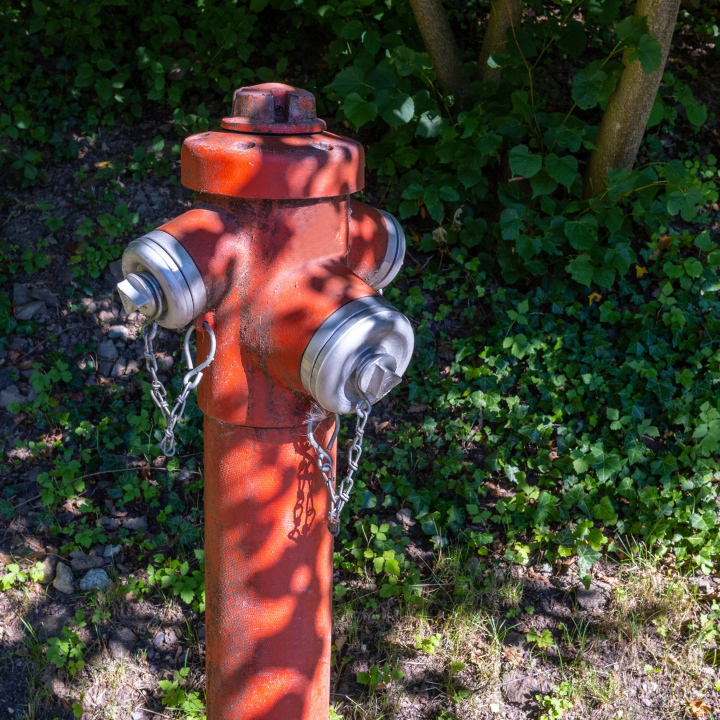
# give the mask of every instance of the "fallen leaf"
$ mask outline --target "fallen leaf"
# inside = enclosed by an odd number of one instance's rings
[[[589,305],[591,305],[595,302],[599,302],[603,298],[602,297],[599,293],[593,292],[588,297]]]
[[[636,277],[639,278],[648,273],[648,272],[647,268],[642,266],[636,265]]]
[[[513,647],[506,647],[502,650],[506,660],[512,664],[516,665],[520,665],[524,661],[522,653]]]
[[[409,413],[418,413],[423,412],[428,409],[428,405],[426,404],[415,404],[410,406],[408,410]]]
[[[664,235],[659,238],[658,243],[658,247],[662,250],[668,249],[672,244],[674,237],[670,235]]]
[[[696,717],[704,717],[712,712],[712,709],[701,699],[693,701],[689,702],[689,709],[692,715]]]
[[[348,638],[347,635],[340,635],[334,642],[334,644],[339,652],[347,641]]]

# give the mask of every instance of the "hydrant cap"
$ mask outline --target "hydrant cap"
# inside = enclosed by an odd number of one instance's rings
[[[232,116],[224,118],[221,123],[224,129],[239,132],[259,134],[290,135],[323,132],[327,124],[316,116],[316,103],[313,94],[306,90],[279,83],[265,83],[258,85],[241,88],[235,91],[233,101]]]

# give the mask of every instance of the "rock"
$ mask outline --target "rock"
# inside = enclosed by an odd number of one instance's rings
[[[91,298],[84,298],[80,300],[80,304],[85,308],[88,313],[93,313],[97,312],[97,305],[95,301]]]
[[[120,325],[114,325],[109,328],[108,335],[109,339],[118,339],[127,340],[130,334],[129,330],[126,326]]]
[[[74,591],[73,576],[72,571],[68,565],[58,562],[56,570],[55,578],[52,584],[55,589],[64,594],[72,594]]]
[[[13,286],[13,304],[16,306],[27,305],[33,298],[27,285],[16,283]]]
[[[204,641],[206,637],[206,628],[204,623],[198,627],[197,634],[199,640]]]
[[[169,370],[174,365],[174,359],[171,357],[163,354],[157,356],[157,360],[158,366],[161,371],[165,370]]]
[[[539,690],[537,683],[534,678],[525,677],[520,671],[514,671],[506,680],[510,680],[503,688],[504,693],[508,702],[523,706],[532,704],[535,700],[535,696]]]
[[[159,632],[153,640],[152,643],[154,647],[159,648],[164,644],[165,640],[165,635],[163,632]]]
[[[106,565],[106,561],[103,557],[89,556],[80,551],[74,551],[70,553],[72,570],[76,572],[81,572],[92,569],[102,567]]]
[[[109,323],[113,322],[116,318],[116,312],[106,310],[102,310],[99,314],[99,320],[103,323]]]
[[[108,268],[109,271],[116,283],[122,282],[124,279],[122,268],[122,260],[119,259],[109,263]]]
[[[121,522],[117,519],[104,516],[99,518],[98,523],[105,529],[112,532],[117,530]]]
[[[107,589],[110,583],[110,578],[104,569],[90,569],[87,573],[80,581],[79,586],[82,591],[102,591]]]
[[[103,553],[103,558],[111,558],[118,554],[122,549],[122,545],[111,545],[106,546]]]
[[[6,408],[13,403],[18,402],[23,403],[28,401],[28,397],[22,395],[17,386],[13,384],[0,391],[0,407]]]
[[[119,356],[118,350],[112,340],[108,339],[100,343],[98,347],[98,356],[105,360],[117,360]]]
[[[0,390],[5,389],[17,381],[18,375],[14,369],[9,368],[5,368],[0,371]]]
[[[45,288],[36,288],[31,291],[32,299],[44,302],[47,306],[56,308],[61,306],[62,302],[58,297]]]
[[[505,636],[503,643],[505,647],[513,647],[519,650],[523,648],[526,639],[524,634],[514,631],[508,631]]]
[[[397,519],[402,522],[404,526],[411,527],[415,525],[416,521],[412,519],[412,511],[408,508],[401,508],[396,515]]]
[[[56,615],[47,615],[41,618],[35,625],[38,635],[38,639],[41,643],[45,643],[50,638],[55,638],[60,637],[63,627],[69,622],[73,620],[73,616],[69,608],[62,607],[60,613]]]
[[[113,367],[115,363],[106,361],[99,362],[99,372],[102,377],[109,377]]]
[[[123,627],[116,630],[114,636],[110,639],[109,644],[110,651],[113,657],[117,659],[129,658],[132,654],[132,652],[137,644],[138,639],[134,632],[128,628]]]
[[[169,629],[165,631],[165,635],[164,644],[168,647],[172,647],[177,644],[179,635],[173,628],[169,628]]]
[[[606,598],[605,594],[597,584],[593,582],[588,589],[583,588],[578,588],[576,592],[576,597],[578,605],[585,610],[594,610],[602,608],[605,602]]]
[[[127,361],[125,357],[120,357],[116,362],[112,368],[110,375],[113,378],[118,378],[124,376],[126,373],[126,367]]]
[[[46,585],[53,581],[55,575],[55,571],[58,561],[56,557],[52,556],[47,556],[42,564],[43,570],[43,577],[40,579],[39,583]]]
[[[122,526],[123,528],[134,531],[141,530],[147,531],[148,528],[148,524],[146,516],[142,516],[135,518],[128,518],[122,522]]]
[[[136,359],[131,359],[127,361],[125,369],[125,375],[127,376],[136,373],[140,371],[140,364]]]
[[[17,320],[29,321],[37,314],[46,312],[46,305],[41,301],[32,301],[16,308],[15,316]]]

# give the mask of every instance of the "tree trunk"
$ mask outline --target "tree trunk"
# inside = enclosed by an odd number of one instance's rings
[[[584,178],[584,197],[589,198],[600,194],[607,187],[608,171],[615,169],[632,169],[639,149],[662,77],[668,55],[681,0],[638,0],[635,16],[646,16],[650,33],[659,41],[662,48],[662,61],[659,69],[651,74],[644,74],[639,59],[627,64],[606,107],[595,144],[596,148],[592,153]]]
[[[444,91],[454,93],[460,100],[466,95],[469,89],[469,82],[462,74],[462,57],[457,46],[444,9],[441,0],[410,0],[410,4],[418,25],[426,48],[433,62],[439,84]]]
[[[497,0],[491,5],[489,20],[478,61],[480,77],[482,81],[499,83],[501,78],[501,68],[490,67],[487,63],[488,59],[494,54],[504,54],[507,42],[507,31],[512,26],[517,27],[520,22],[523,9],[523,0]]]

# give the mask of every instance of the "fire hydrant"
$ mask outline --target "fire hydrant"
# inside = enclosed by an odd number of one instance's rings
[[[128,245],[122,263],[125,280],[117,286],[127,313],[138,311],[158,325],[177,329],[193,322],[198,334],[198,367],[186,375],[180,413],[189,389],[199,382],[198,401],[204,415],[207,707],[208,719],[327,720],[329,707],[333,533],[328,532],[328,521],[338,521],[334,483],[336,415],[355,411],[365,419],[370,407],[399,383],[413,352],[413,332],[408,320],[378,293],[396,276],[404,259],[405,239],[399,224],[392,216],[350,198],[364,187],[364,152],[359,142],[325,132],[326,123],[318,118],[312,93],[281,84],[268,83],[235,91],[232,116],[222,120],[223,131],[198,134],[184,140],[181,158],[181,182],[196,193],[193,208]],[[164,405],[171,436],[179,412]],[[152,367],[154,356],[146,334],[146,358]],[[155,391],[163,386],[151,371]]]

